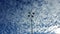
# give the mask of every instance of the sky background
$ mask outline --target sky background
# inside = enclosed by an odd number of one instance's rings
[[[33,33],[34,34],[59,34],[60,30],[60,0],[0,0],[0,34],[31,34],[31,30]],[[58,32],[58,30],[59,30],[59,31]]]

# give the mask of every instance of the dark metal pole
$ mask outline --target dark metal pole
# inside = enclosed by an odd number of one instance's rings
[[[31,34],[33,34],[33,23],[32,25],[33,21],[31,18]]]

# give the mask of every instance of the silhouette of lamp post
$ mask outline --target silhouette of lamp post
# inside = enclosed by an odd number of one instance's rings
[[[32,27],[33,23],[33,19],[32,18],[34,18],[34,13],[35,15],[34,11],[32,14],[32,12],[28,12],[28,17],[31,18],[31,30],[31,34],[33,34],[33,25]]]

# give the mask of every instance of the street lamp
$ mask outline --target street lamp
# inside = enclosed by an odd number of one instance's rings
[[[34,13],[35,15],[34,11],[32,14],[32,12],[28,12],[29,15],[28,16],[31,20],[30,19],[31,23],[31,34],[33,34],[33,25],[32,27],[33,23],[33,19],[31,18],[34,18]]]

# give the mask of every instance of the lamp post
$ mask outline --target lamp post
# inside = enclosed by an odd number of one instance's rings
[[[33,18],[35,13],[34,12],[32,13],[33,12],[28,12],[29,15],[27,16],[30,18],[31,24],[31,34],[33,34],[33,19],[31,18]]]

